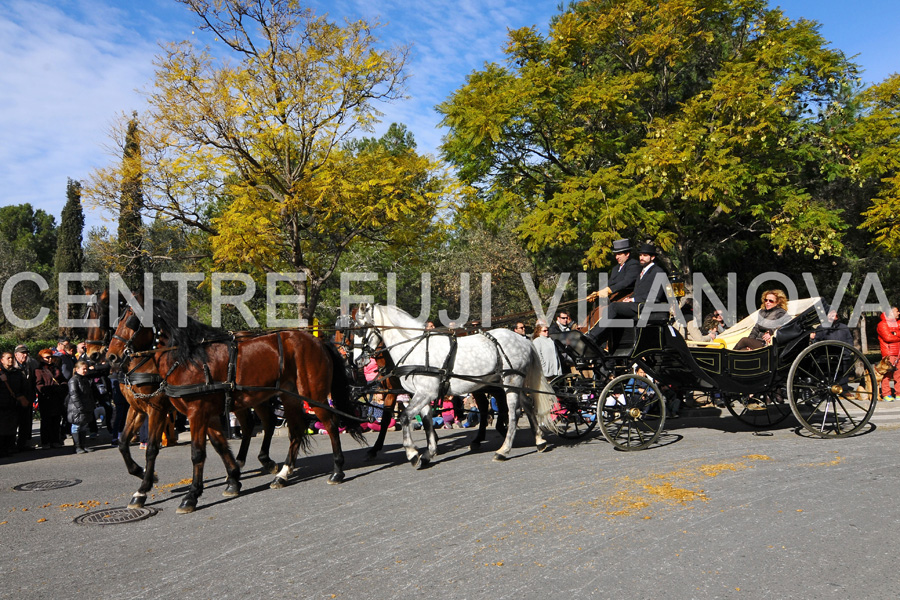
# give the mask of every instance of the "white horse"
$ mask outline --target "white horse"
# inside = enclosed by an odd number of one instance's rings
[[[439,394],[463,395],[487,387],[502,385],[505,389],[510,419],[504,443],[494,456],[495,461],[507,460],[516,431],[516,410],[523,397],[522,405],[533,430],[538,451],[543,452],[548,446],[541,433],[541,426],[552,431],[556,429],[549,417],[555,394],[543,374],[539,357],[529,340],[509,330],[499,329],[457,338],[450,333],[424,332],[424,325],[396,306],[361,305],[356,316],[359,325],[369,329],[366,336],[372,350],[377,344],[370,339],[373,333],[381,338],[395,364],[395,373],[400,377],[401,385],[413,395],[401,417],[404,447],[408,459],[416,469],[426,466],[437,453],[437,439],[431,419],[431,403]],[[427,440],[427,450],[421,455],[412,440],[411,423],[417,414],[421,417]]]

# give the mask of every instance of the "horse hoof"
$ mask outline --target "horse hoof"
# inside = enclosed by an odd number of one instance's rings
[[[245,465],[245,461],[243,460],[237,460],[236,462],[240,469],[241,467],[242,471]]]
[[[285,479],[280,477],[276,477],[274,481],[270,485],[270,489],[280,489],[284,488],[287,483]]]
[[[367,451],[365,460],[369,460],[369,461],[373,460],[377,458],[377,457],[378,452],[371,449]]]
[[[477,442],[472,442],[469,447],[469,450],[472,452],[478,451],[480,448],[481,443],[476,441]]]
[[[155,471],[153,474],[153,482],[155,483],[159,483],[159,480],[158,475]]]
[[[430,463],[430,459],[424,457],[420,457],[420,459],[415,467],[419,470],[426,468]]]
[[[186,498],[176,510],[176,514],[186,514],[194,512],[196,508],[196,501],[188,501]]]
[[[509,457],[505,455],[499,453],[495,453],[493,459],[491,459],[495,462],[504,462],[510,459],[509,458]]]
[[[143,508],[146,500],[146,495],[137,493],[135,493],[127,506],[130,509],[136,509]]]
[[[343,482],[344,478],[344,473],[334,473],[328,478],[327,483],[330,484],[339,484]]]
[[[237,482],[233,484],[229,484],[223,492],[223,497],[238,497],[241,487],[241,482]]]
[[[410,459],[410,463],[412,467],[418,469],[421,461],[421,459],[419,455],[417,455],[411,458]]]
[[[269,462],[263,463],[262,470],[265,474],[266,473],[273,475],[277,474],[279,472],[279,468],[277,463],[273,461],[267,461]]]
[[[536,447],[538,452],[542,452],[546,451],[548,447],[548,442],[543,442],[545,443],[538,444]]]

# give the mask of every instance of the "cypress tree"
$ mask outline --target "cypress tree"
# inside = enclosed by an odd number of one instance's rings
[[[123,175],[118,232],[119,251],[124,279],[133,292],[141,287],[145,270],[142,249],[143,242],[141,212],[144,206],[142,187],[142,170],[137,113],[135,112],[128,125],[123,156]]]
[[[62,211],[61,222],[58,232],[58,239],[54,263],[54,275],[51,290],[58,293],[59,273],[82,273],[83,255],[82,243],[84,223],[84,215],[81,203],[81,183],[68,178],[67,189],[67,201]],[[70,314],[71,318],[79,315]]]

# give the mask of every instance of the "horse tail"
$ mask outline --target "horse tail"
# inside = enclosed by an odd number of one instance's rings
[[[356,407],[352,401],[350,391],[350,380],[346,371],[344,358],[333,344],[325,342],[323,344],[332,362],[332,376],[331,395],[334,408],[344,413],[352,415],[356,413]],[[361,444],[366,443],[359,421],[353,421],[342,416],[338,416],[339,422],[355,440]]]
[[[557,434],[556,422],[551,419],[552,406],[556,399],[556,394],[544,375],[540,359],[535,348],[532,347],[529,367],[526,375],[525,386],[528,390],[527,395],[532,398],[533,414],[537,425],[546,431]]]

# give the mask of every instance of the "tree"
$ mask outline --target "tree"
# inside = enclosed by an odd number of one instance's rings
[[[818,256],[841,252],[841,204],[820,181],[847,175],[848,162],[833,136],[846,122],[845,104],[852,98],[857,68],[838,50],[829,49],[813,22],[787,20],[779,10],[768,10],[764,0],[582,0],[553,20],[547,39],[528,28],[510,32],[508,67],[490,65],[476,73],[439,108],[450,131],[442,148],[466,181],[480,188],[495,214],[521,214],[520,233],[532,249],[580,248],[585,268],[608,263],[610,243],[619,236],[654,240],[667,252],[681,273],[688,276],[696,264],[729,248],[741,256],[763,239],[766,252],[796,252]]]
[[[118,227],[118,241],[120,262],[119,267],[126,282],[131,289],[135,290],[142,286],[144,271],[144,259],[142,247],[142,233],[143,225],[141,217],[143,206],[141,150],[140,146],[137,114],[133,113],[132,119],[128,123],[123,154],[121,202]]]
[[[871,205],[865,213],[866,219],[861,227],[873,234],[876,245],[894,256],[900,255],[900,220],[897,216],[900,212],[900,74],[894,74],[883,82],[866,90],[862,98],[864,114],[857,123],[852,134],[862,152],[859,161],[859,177],[861,182],[872,181],[876,192]]]
[[[25,204],[0,207],[0,239],[4,239],[9,243],[8,250],[14,254],[27,253],[32,261],[27,265],[28,269],[48,276],[52,267],[54,253],[57,240],[57,229],[54,217],[40,209],[34,210],[30,204]]]
[[[358,148],[346,144],[356,133],[369,130],[380,114],[374,104],[402,97],[407,49],[379,50],[370,25],[362,20],[339,26],[288,0],[270,0],[258,2],[179,0],[200,18],[200,29],[214,35],[223,54],[218,58],[185,42],[168,46],[157,62],[156,78],[148,99],[150,108],[142,119],[142,152],[145,211],[210,233],[216,266],[303,273],[307,280],[296,284],[296,292],[306,296],[306,303],[297,308],[302,317],[312,316],[322,284],[332,275],[341,254],[357,239],[370,238],[405,244],[426,227],[446,195],[450,183],[434,162],[408,149],[398,155],[380,147]],[[116,167],[96,172],[89,187],[93,200],[104,205],[123,175]]]
[[[83,260],[82,240],[84,224],[84,216],[81,204],[81,183],[70,178],[67,183],[67,200],[62,212],[54,264],[54,280],[51,286],[52,291],[58,290],[59,273],[81,273]],[[69,317],[76,317],[72,313]]]

